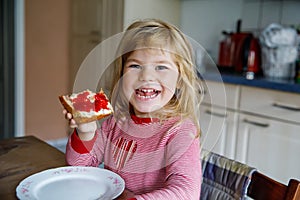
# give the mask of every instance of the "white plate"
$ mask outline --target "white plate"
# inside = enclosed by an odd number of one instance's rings
[[[120,176],[113,172],[108,170],[94,167],[79,167],[69,166],[67,167],[63,167],[46,170],[32,175],[26,178],[20,182],[16,189],[17,197],[22,200],[57,200],[61,199],[66,200],[110,200],[119,196],[123,191],[125,187],[125,182]]]

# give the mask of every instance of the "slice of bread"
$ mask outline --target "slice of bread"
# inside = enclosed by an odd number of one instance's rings
[[[99,93],[95,93],[87,89],[83,91],[78,93],[74,93],[70,95],[63,95],[59,96],[59,99],[61,103],[68,112],[72,114],[73,118],[78,124],[83,123],[85,123],[98,120],[108,116],[113,113],[113,109],[107,97],[103,91],[102,88]]]

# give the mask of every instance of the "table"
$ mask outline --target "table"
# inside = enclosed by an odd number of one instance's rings
[[[45,142],[33,136],[25,136],[11,139],[1,140],[0,143],[0,199],[7,200],[16,200],[16,188],[20,181],[29,176],[38,172],[48,169],[57,167],[66,166],[65,156],[62,152],[51,146]]]

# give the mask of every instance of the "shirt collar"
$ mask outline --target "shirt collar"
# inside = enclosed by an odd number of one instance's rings
[[[131,115],[131,119],[137,124],[147,124],[157,122],[159,122],[159,119],[157,118],[142,118],[138,117],[135,115]]]

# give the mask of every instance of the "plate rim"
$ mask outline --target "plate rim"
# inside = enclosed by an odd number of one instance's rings
[[[30,190],[31,183],[30,180],[36,177],[38,177],[45,174],[53,172],[54,175],[61,176],[69,174],[82,174],[87,173],[93,171],[99,171],[110,174],[113,176],[110,178],[117,178],[117,184],[118,184],[117,188],[119,188],[112,198],[116,198],[120,195],[121,195],[125,188],[125,182],[123,178],[118,174],[110,170],[104,168],[89,166],[63,166],[61,167],[51,168],[40,171],[33,174],[29,175],[21,180],[18,184],[15,190],[16,190],[16,197],[21,200],[31,199],[33,197],[34,199],[34,196],[27,194],[34,190],[34,187]],[[26,185],[27,183],[28,181],[28,185]],[[56,172],[58,173],[54,174]]]

